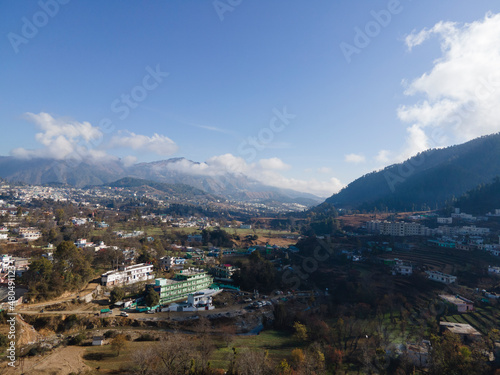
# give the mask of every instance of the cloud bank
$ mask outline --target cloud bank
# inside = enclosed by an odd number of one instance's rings
[[[402,150],[392,156],[391,161],[398,162],[429,148],[437,148],[465,142],[474,138],[500,131],[500,69],[500,14],[487,13],[484,18],[471,23],[461,24],[450,22],[439,22],[431,28],[413,32],[404,39],[408,50],[415,54],[415,48],[432,38],[438,38],[441,49],[441,56],[433,62],[432,69],[424,73],[409,83],[405,91],[406,96],[418,98],[414,104],[400,106],[397,111],[398,118],[408,124],[406,144]],[[388,159],[389,153],[382,150],[377,158],[381,161]]]

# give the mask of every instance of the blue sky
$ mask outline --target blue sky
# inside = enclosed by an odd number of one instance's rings
[[[203,163],[194,170],[189,164],[178,164],[189,173],[216,174],[225,171],[240,172],[270,184],[328,196],[361,175],[406,158],[429,147],[443,147],[500,130],[495,118],[500,80],[495,80],[500,60],[500,3],[493,1],[476,2],[451,0],[329,1],[170,0],[162,2],[45,0],[0,3],[0,122],[1,126],[0,155],[12,155],[21,158],[81,158],[99,162],[120,157],[124,164],[180,157]]]

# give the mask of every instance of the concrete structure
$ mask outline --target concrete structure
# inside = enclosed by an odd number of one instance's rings
[[[488,272],[491,273],[497,274],[500,275],[500,267],[492,266],[488,266]]]
[[[225,264],[221,265],[218,265],[213,268],[211,272],[214,276],[214,278],[224,280],[231,280],[233,275],[239,268],[235,267],[230,264]]]
[[[169,311],[176,311],[181,312],[210,310],[214,309],[212,297],[221,292],[221,290],[205,289],[195,293],[189,294],[186,302],[176,303],[171,303],[168,307],[160,309],[162,312]]]
[[[383,235],[400,236],[430,236],[434,235],[435,231],[425,226],[418,223],[410,222],[393,222],[385,221],[373,220],[366,223],[366,227],[369,232],[378,233]]]
[[[160,304],[163,304],[185,298],[187,298],[189,294],[194,293],[207,288],[213,283],[213,279],[208,275],[206,271],[200,269],[188,268],[190,269],[183,270],[176,274],[174,279],[167,279],[163,278],[155,279],[155,285],[146,285],[146,289],[153,288],[160,296]]]
[[[446,295],[439,295],[439,297],[448,302],[456,306],[458,312],[463,313],[471,311],[473,311],[474,307],[474,305],[473,301],[472,301],[460,296]]]
[[[457,277],[452,275],[445,274],[441,272],[437,271],[426,271],[426,272],[428,279],[446,284],[450,284],[456,282]]]
[[[478,339],[481,335],[481,333],[471,326],[472,325],[467,324],[447,322],[440,322],[440,330],[445,331],[447,330],[460,336],[463,342],[472,341]]]
[[[94,336],[92,340],[92,346],[100,346],[104,345],[105,342],[105,338],[102,336]]]
[[[407,276],[412,274],[413,272],[413,267],[412,265],[408,263],[404,263],[403,261],[397,260],[396,259],[396,263],[393,267],[393,275],[397,275],[395,274]]]
[[[452,224],[453,220],[452,216],[447,218],[437,218],[437,223],[442,224]]]
[[[142,263],[129,266],[121,266],[116,270],[109,271],[101,275],[101,284],[104,286],[108,286],[125,285],[132,284],[137,282],[150,280],[154,278],[153,269],[153,265],[149,264]]]
[[[29,241],[33,241],[38,239],[41,237],[41,233],[38,229],[34,228],[19,228],[19,236],[23,239],[25,239]]]

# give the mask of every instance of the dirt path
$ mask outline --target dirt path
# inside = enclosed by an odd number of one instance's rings
[[[90,369],[83,361],[82,356],[85,347],[69,346],[68,347],[58,348],[46,356],[29,358],[25,359],[23,364],[17,363],[17,368],[5,367],[0,367],[0,373],[7,375],[17,375],[21,374],[40,375],[56,374],[61,375],[66,375],[73,372],[78,374]]]

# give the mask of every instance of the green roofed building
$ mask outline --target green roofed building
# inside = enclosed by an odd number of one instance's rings
[[[209,288],[213,283],[213,278],[208,275],[207,271],[201,269],[189,268],[178,272],[173,279],[169,279],[161,278],[155,279],[155,285],[147,285],[146,288],[153,288],[160,296],[160,305],[188,297],[188,294]]]

